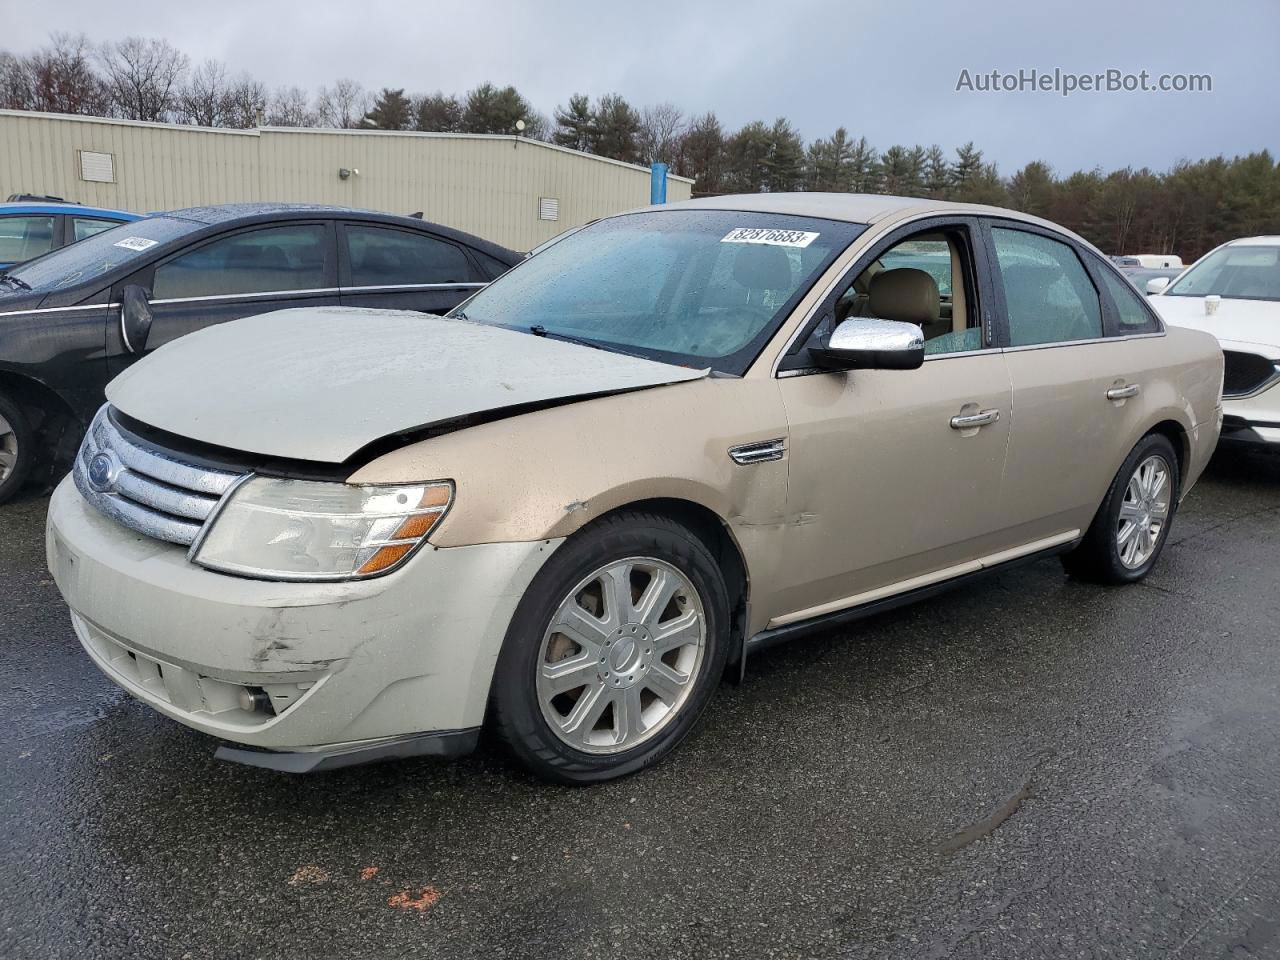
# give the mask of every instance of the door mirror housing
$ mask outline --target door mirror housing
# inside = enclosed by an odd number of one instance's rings
[[[148,291],[136,284],[130,284],[124,288],[121,310],[121,327],[124,344],[127,350],[134,354],[140,354],[144,351],[147,338],[153,322],[153,316],[149,301]]]
[[[1146,286],[1146,293],[1149,295],[1162,293],[1170,284],[1170,278],[1166,277],[1156,277],[1147,281]]]
[[[904,322],[870,318],[845,320],[826,338],[808,349],[818,367],[834,370],[861,369],[916,369],[922,365],[924,358],[924,335],[920,326]]]

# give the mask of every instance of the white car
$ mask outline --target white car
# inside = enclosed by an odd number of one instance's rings
[[[1149,302],[1169,323],[1215,334],[1223,348],[1225,361],[1222,440],[1280,444],[1280,235],[1236,239],[1211,251],[1172,282],[1157,279],[1148,282]]]

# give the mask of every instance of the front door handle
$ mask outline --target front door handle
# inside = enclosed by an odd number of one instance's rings
[[[1134,397],[1140,393],[1141,388],[1140,384],[1133,383],[1111,388],[1106,391],[1106,397],[1110,400],[1122,400]]]
[[[998,421],[1001,413],[996,409],[987,409],[971,415],[961,415],[953,416],[950,420],[951,428],[959,430],[970,429],[992,424]]]

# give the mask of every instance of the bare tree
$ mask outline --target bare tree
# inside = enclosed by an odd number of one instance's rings
[[[363,118],[370,108],[371,97],[358,82],[347,78],[338,79],[332,88],[323,87],[319,90],[316,111],[320,125],[326,127],[347,129],[361,126]]]
[[[264,123],[268,105],[268,94],[264,84],[245,73],[236,78],[229,87],[227,94],[227,119],[226,126],[245,129],[259,126]]]
[[[266,114],[266,125],[284,127],[308,127],[315,126],[317,122],[316,114],[311,110],[308,93],[297,85],[277,89],[270,99]]]
[[[112,109],[120,116],[135,120],[158,121],[168,118],[176,107],[181,83],[189,63],[188,57],[164,40],[128,36],[123,40],[100,47],[99,56]]]
[[[673,104],[665,102],[657,105],[644,108],[641,113],[638,143],[641,161],[648,164],[662,162],[674,166],[679,157],[680,149],[687,126],[682,111]]]
[[[33,98],[31,77],[27,61],[6,51],[0,51],[0,108],[16,110],[30,110]]]
[[[178,98],[177,114],[182,122],[209,127],[227,126],[227,85],[226,66],[217,61],[210,59],[194,70]]]
[[[92,69],[89,43],[83,35],[53,34],[50,45],[25,58],[19,58],[6,54],[0,61],[0,98],[10,108],[74,114],[101,114],[106,107],[103,85]]]

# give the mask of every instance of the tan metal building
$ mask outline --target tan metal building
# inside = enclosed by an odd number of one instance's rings
[[[649,169],[515,136],[282,128],[234,130],[0,110],[0,198],[18,192],[55,195],[89,204],[141,212],[240,201],[328,203],[400,213],[423,212],[426,218],[517,249],[528,249],[569,227],[650,202]],[[668,177],[668,201],[689,199],[693,180]]]

